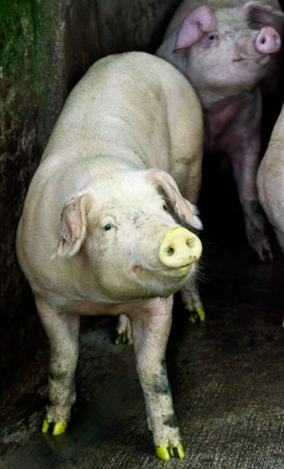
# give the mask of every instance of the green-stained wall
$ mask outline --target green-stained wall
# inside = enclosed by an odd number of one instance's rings
[[[1,94],[0,107],[0,345],[1,349],[0,358],[0,377],[3,376],[2,383],[8,377],[17,364],[21,355],[30,348],[32,337],[27,338],[25,331],[33,328],[34,318],[28,314],[16,315],[16,307],[20,302],[26,285],[17,265],[14,246],[16,228],[28,184],[35,169],[38,157],[37,138],[37,108],[35,42],[33,12],[31,1],[15,0],[1,0],[0,17],[0,85]]]

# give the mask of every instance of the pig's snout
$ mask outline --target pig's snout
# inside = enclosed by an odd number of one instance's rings
[[[256,39],[256,49],[260,52],[264,54],[269,54],[277,52],[280,48],[281,46],[281,39],[278,33],[273,27],[267,26],[261,29]]]
[[[189,265],[195,262],[200,258],[202,251],[202,244],[199,238],[194,234],[188,230],[182,227],[177,227],[171,229],[166,232],[162,240],[159,251],[159,258],[162,264],[173,269],[178,269]]]

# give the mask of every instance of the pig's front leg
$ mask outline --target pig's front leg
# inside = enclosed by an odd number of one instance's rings
[[[142,311],[137,311],[137,315],[131,317],[131,322],[137,369],[145,400],[148,424],[150,429],[153,433],[153,439],[157,456],[161,459],[168,460],[172,457],[184,458],[184,452],[174,410],[170,386],[168,380],[165,359],[165,354],[172,321],[172,315],[173,297],[166,299],[158,298],[154,300],[149,300]]]
[[[273,259],[272,252],[268,238],[266,234],[265,225],[266,221],[258,199],[256,184],[257,173],[259,165],[260,143],[257,136],[247,140],[243,139],[241,143],[236,147],[232,147],[229,151],[229,155],[231,159],[233,168],[234,175],[238,189],[239,197],[242,206],[244,217],[246,233],[249,243],[254,251],[258,254],[259,259],[263,261],[267,258]]]
[[[50,347],[50,363],[48,392],[50,404],[46,407],[46,415],[41,429],[45,433],[52,429],[52,435],[58,435],[64,432],[70,419],[71,408],[76,400],[75,379],[74,377],[78,358],[78,351],[79,329],[80,320],[78,315],[73,315],[59,314],[44,301],[37,299],[36,304],[42,322],[49,339]]]

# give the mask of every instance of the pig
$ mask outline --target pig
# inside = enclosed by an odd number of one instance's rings
[[[260,165],[257,176],[257,186],[260,202],[266,214],[268,219],[273,227],[283,253],[284,253],[284,174],[284,105],[275,125],[266,151]]]
[[[50,342],[49,400],[42,428],[43,432],[52,431],[55,436],[65,431],[76,396],[74,377],[78,357],[79,315],[124,315],[131,325],[138,374],[145,399],[148,424],[152,432],[156,454],[160,459],[168,460],[172,457],[184,458],[184,451],[174,411],[165,362],[165,353],[172,320],[173,295],[180,289],[186,308],[201,308],[201,303],[194,286],[203,245],[196,233],[203,228],[195,205],[200,187],[203,146],[202,110],[195,92],[183,75],[162,59],[143,52],[130,52],[103,58],[94,64],[71,92],[59,117],[29,188],[17,232],[16,247],[20,266],[31,286],[39,315]]]
[[[260,130],[262,114],[263,96],[272,97],[277,88],[281,65],[279,53],[283,28],[283,13],[277,0],[265,2],[249,1],[241,5],[235,0],[186,0],[180,6],[170,22],[163,41],[155,53],[171,63],[186,76],[194,88],[200,100],[203,110],[205,138],[204,143],[205,154],[225,153],[230,159],[244,216],[246,234],[250,245],[261,261],[273,257],[265,226],[266,221],[258,200],[256,185],[256,177],[261,157],[261,134]]]

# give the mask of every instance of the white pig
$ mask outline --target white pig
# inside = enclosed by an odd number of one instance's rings
[[[260,160],[261,145],[260,130],[262,111],[262,99],[261,92],[271,95],[275,90],[279,76],[280,56],[271,56],[280,50],[283,18],[283,14],[277,0],[249,1],[243,4],[234,0],[187,0],[180,5],[171,21],[162,44],[157,51],[157,54],[176,66],[188,79],[199,96],[203,110],[205,133],[205,153],[225,152],[230,158],[244,215],[246,232],[249,243],[262,261],[267,257],[272,258],[272,251],[265,230],[265,220],[259,204],[256,186],[256,175]]]
[[[78,355],[79,315],[118,314],[124,313],[130,320],[139,378],[144,393],[149,427],[152,431],[157,457],[167,460],[173,456],[184,458],[184,452],[175,416],[165,363],[165,352],[172,320],[173,294],[181,288],[185,307],[198,309],[202,306],[192,287],[202,249],[200,239],[185,227],[202,228],[195,206],[188,201],[196,202],[201,178],[203,129],[202,112],[197,96],[188,82],[172,65],[157,57],[141,52],[132,52],[102,59],[93,65],[70,94],[56,124],[39,166],[30,185],[17,233],[17,252],[20,265],[31,286],[40,318],[50,341],[51,353],[49,384],[49,401],[42,430],[46,432],[52,429],[54,435],[64,432],[70,417],[71,407],[76,398],[74,378]]]
[[[268,147],[260,165],[257,177],[257,185],[260,202],[269,220],[273,227],[283,253],[284,253],[284,107],[283,105],[282,110],[274,127]]]

